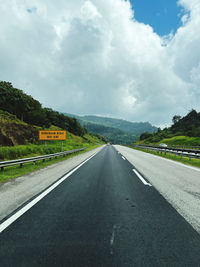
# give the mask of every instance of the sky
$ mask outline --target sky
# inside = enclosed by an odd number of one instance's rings
[[[11,81],[14,87],[22,89],[26,93],[39,100],[44,106],[63,112],[82,115],[90,114],[120,118],[132,121],[148,121],[154,125],[162,127],[171,123],[172,117],[176,114],[185,115],[192,109],[199,111],[200,91],[200,0],[151,0],[126,0],[58,0],[14,0],[6,1],[0,0],[0,80]]]
[[[176,0],[150,0],[152,1],[144,0],[130,0],[134,14],[135,19],[139,22],[143,23],[148,24],[152,27],[155,32],[161,36],[164,36],[173,33],[173,35],[182,24],[181,19],[181,15],[184,15],[187,11],[182,8],[178,3]]]

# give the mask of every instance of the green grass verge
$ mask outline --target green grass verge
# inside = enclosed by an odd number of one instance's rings
[[[44,168],[48,166],[65,160],[69,158],[73,157],[77,155],[93,149],[100,146],[101,145],[88,145],[86,149],[86,150],[68,155],[64,156],[61,156],[55,159],[48,159],[44,162],[42,161],[38,161],[34,164],[33,162],[24,164],[22,168],[18,167],[20,166],[18,165],[7,167],[5,167],[3,172],[0,172],[0,183],[3,183],[11,180],[17,177],[25,175],[38,170]]]
[[[155,151],[151,151],[144,149],[138,148],[134,148],[129,146],[130,148],[141,151],[152,154],[165,158],[186,164],[191,166],[198,167],[200,168],[200,159],[190,159],[187,157],[182,157],[181,159],[181,156],[177,155],[177,156],[173,154],[173,155],[168,153],[164,154],[164,152],[160,153],[162,152]]]
[[[169,138],[165,138],[158,142],[154,143],[149,142],[148,139],[144,140],[139,140],[135,143],[137,144],[140,144],[158,145],[161,143],[164,143],[168,145],[169,146],[196,146],[200,146],[200,137],[196,137],[180,136],[176,136]]]
[[[43,155],[60,152],[61,150],[61,141],[47,141],[46,144],[43,140],[37,143],[39,144],[18,145],[10,147],[8,146],[0,147],[0,161],[8,160],[31,157],[36,156]],[[100,144],[104,144],[97,137],[87,134],[83,137],[76,136],[68,132],[66,141],[63,141],[63,151],[65,150],[69,150],[76,149],[84,147],[88,148],[92,146],[93,145]]]

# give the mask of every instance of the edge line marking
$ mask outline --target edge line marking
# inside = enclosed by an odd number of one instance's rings
[[[30,202],[14,214],[2,223],[0,225],[0,233],[2,232],[10,225],[20,217],[27,211],[37,203],[54,189],[65,180],[70,176],[83,165],[92,158],[98,153],[102,150],[102,149],[95,153],[87,159],[81,163],[76,167],[68,173],[55,183]]]

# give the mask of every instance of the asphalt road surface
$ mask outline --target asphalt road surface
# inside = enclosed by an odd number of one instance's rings
[[[118,145],[114,147],[131,163],[142,173],[144,177],[147,177],[150,182],[179,213],[200,233],[200,168],[197,168],[183,164],[154,155],[133,149],[123,146]]]
[[[200,266],[200,236],[184,218],[172,207],[150,183],[146,178],[144,179],[131,163],[111,146],[106,146],[98,153],[79,168],[78,168],[53,190],[1,232],[0,237],[0,266],[28,267],[33,266],[53,266],[86,267],[107,266],[111,267],[136,266],[189,266],[193,267]]]

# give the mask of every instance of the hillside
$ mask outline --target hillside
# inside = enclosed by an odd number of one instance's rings
[[[105,126],[116,128],[121,130],[121,131],[137,135],[138,134],[140,134],[145,131],[151,132],[155,132],[157,129],[157,128],[153,126],[148,122],[132,122],[120,119],[109,118],[105,117],[93,116],[82,116],[83,120],[88,122],[92,122],[104,125]]]
[[[13,87],[11,83],[3,81],[0,81],[0,109],[8,112],[14,115],[19,119],[30,125],[34,125],[47,128],[54,125],[63,129],[67,130],[72,133],[79,136],[84,136],[87,132],[87,130],[81,126],[79,122],[74,118],[69,117],[62,114],[49,108],[43,108],[40,102],[34,99],[33,97],[26,94],[21,90]]]
[[[113,143],[124,144],[130,144],[136,140],[137,138],[138,137],[134,135],[129,133],[124,132],[116,128],[112,127],[110,127],[99,124],[87,122],[84,122],[84,127],[89,131],[95,134],[99,134],[102,136],[103,136]]]
[[[93,134],[89,134],[87,130],[74,118],[68,117],[63,114],[53,110],[49,108],[43,108],[40,102],[36,100],[32,97],[26,94],[21,90],[13,87],[11,83],[7,82],[0,81],[0,146],[11,146],[37,143],[38,137],[38,133],[39,129],[60,129],[67,130],[67,132],[73,134],[74,136],[81,137],[86,143],[90,143],[92,137],[92,142],[98,142],[95,140],[99,140],[99,142],[106,141],[100,136],[94,136]]]
[[[21,144],[21,145],[29,143],[32,143],[36,141],[38,136],[38,128],[35,126],[28,125],[27,123],[23,122],[16,117],[16,116],[9,113],[5,111],[0,110],[0,146],[12,146]]]
[[[142,133],[147,131],[152,132],[154,132],[158,129],[150,124],[151,123],[145,122],[131,122],[124,120],[104,117],[96,116],[80,116],[67,113],[64,113],[67,115],[77,119],[80,123],[80,124],[93,133],[96,133],[101,135],[105,137],[111,141],[111,142],[121,144],[129,144],[136,141]]]
[[[194,110],[191,110],[186,116],[182,117],[178,115],[175,115],[172,120],[173,123],[171,127],[166,128],[162,130],[160,129],[155,133],[150,133],[146,132],[141,135],[140,140],[136,143],[141,144],[154,144],[165,143],[171,145],[181,145],[196,146],[200,145],[200,113],[198,113]]]

